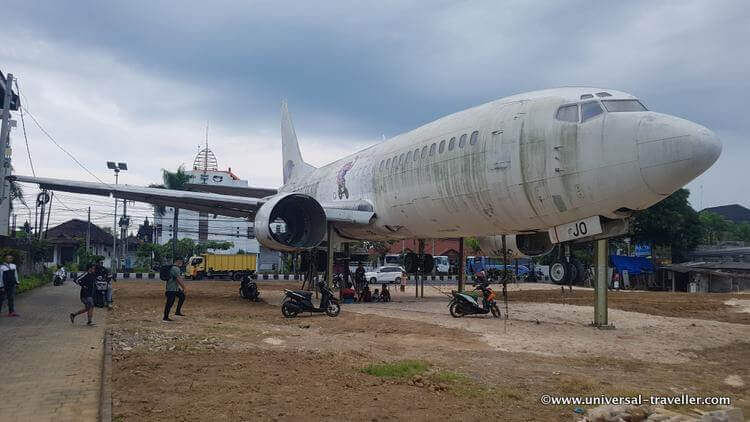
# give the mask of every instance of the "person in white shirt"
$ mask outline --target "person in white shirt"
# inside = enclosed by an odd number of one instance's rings
[[[16,266],[13,262],[13,256],[9,254],[4,257],[3,262],[0,266],[0,279],[2,282],[4,294],[0,294],[0,313],[2,309],[3,302],[7,299],[9,312],[8,313],[8,317],[18,317],[19,315],[15,312],[14,301],[16,288],[20,283]]]

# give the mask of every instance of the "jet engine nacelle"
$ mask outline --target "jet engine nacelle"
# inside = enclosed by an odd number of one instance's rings
[[[547,232],[540,233],[515,235],[506,235],[506,242],[507,256],[510,258],[526,258],[544,255],[552,251],[554,247]],[[487,236],[477,238],[483,255],[495,257],[503,257],[503,244],[501,235]]]
[[[260,207],[255,216],[255,229],[256,237],[260,244],[270,249],[291,252],[307,249],[317,246],[324,240],[327,229],[327,218],[324,210],[318,201],[308,195],[296,193],[287,193],[274,196]]]

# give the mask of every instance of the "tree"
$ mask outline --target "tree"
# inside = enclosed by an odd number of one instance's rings
[[[699,214],[699,218],[704,230],[704,235],[703,242],[710,245],[713,245],[732,236],[732,232],[734,228],[734,223],[720,215],[709,211],[704,211]]]
[[[193,177],[185,172],[184,165],[180,165],[176,171],[172,172],[162,168],[162,184],[152,184],[148,187],[178,190],[185,190],[185,186]],[[177,238],[178,228],[178,221],[179,209],[175,207],[173,215],[173,238]],[[163,216],[165,212],[165,206],[161,205],[153,206],[157,215]],[[172,255],[179,255],[175,249],[177,245],[173,243]]]
[[[464,238],[464,243],[465,247],[475,255],[477,255],[481,250],[481,248],[478,239],[474,237],[468,237]]]
[[[686,258],[686,254],[697,246],[703,237],[703,228],[698,214],[688,203],[689,191],[683,187],[660,202],[645,210],[635,213],[631,222],[631,232],[633,240],[638,243],[644,243],[652,245],[652,254],[656,246],[670,246],[672,253],[672,262],[683,262]]]

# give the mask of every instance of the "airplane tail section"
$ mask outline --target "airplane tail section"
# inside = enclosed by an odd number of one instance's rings
[[[282,145],[283,173],[283,183],[286,184],[291,180],[309,173],[313,171],[315,167],[304,162],[301,155],[296,135],[286,101],[283,101],[281,107],[282,119],[281,123]]]

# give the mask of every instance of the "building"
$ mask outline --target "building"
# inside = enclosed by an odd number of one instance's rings
[[[255,237],[254,228],[254,222],[244,218],[232,217],[180,209],[178,216],[178,239],[190,238],[197,242],[208,241],[229,241],[234,245],[231,249],[219,252],[228,254],[245,252],[259,254],[258,264],[259,270],[269,270],[280,268],[280,254],[262,247]],[[248,187],[248,181],[240,179],[230,168],[226,170],[219,170],[216,157],[212,151],[206,146],[196,156],[191,170],[185,172],[191,177],[190,183],[232,187]],[[174,208],[165,206],[165,213],[161,215],[155,212],[154,217],[154,240],[160,244],[166,244],[171,241],[173,233]]]
[[[48,230],[43,237],[52,245],[53,249],[50,264],[65,265],[76,261],[77,253],[78,248],[86,243],[87,232],[90,230],[90,246],[92,254],[99,255],[104,257],[104,266],[111,267],[113,240],[113,235],[92,223],[82,220],[76,219],[72,219]]]
[[[670,265],[659,268],[666,290],[698,293],[717,292],[723,293],[730,292],[739,292],[750,289],[750,263],[732,262],[719,263],[715,262],[689,262]]]
[[[738,204],[733,204],[729,205],[705,208],[700,213],[709,212],[717,214],[735,223],[740,223],[745,222],[750,223],[750,209]]]

